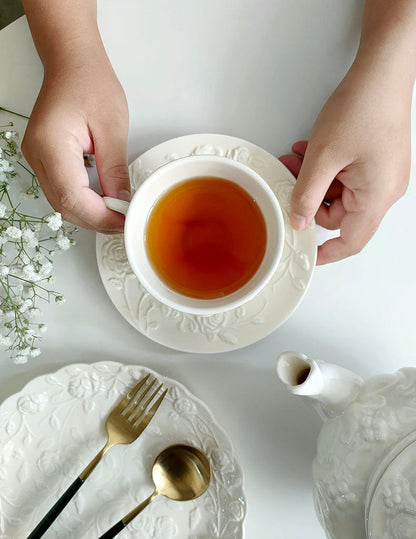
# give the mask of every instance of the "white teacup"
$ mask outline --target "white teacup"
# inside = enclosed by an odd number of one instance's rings
[[[102,197],[108,208],[126,215],[124,237],[126,250],[130,266],[140,282],[148,292],[162,303],[179,311],[196,315],[207,316],[233,309],[249,301],[263,289],[276,271],[283,249],[285,236],[283,215],[276,196],[263,178],[246,165],[228,158],[211,155],[202,155],[180,158],[163,165],[152,173],[134,194],[130,203],[109,197]],[[211,177],[225,179],[235,183],[243,189],[256,201],[265,221],[266,229],[266,246],[263,258],[257,271],[247,283],[237,290],[227,295],[213,299],[199,299],[183,295],[166,285],[156,272],[149,258],[146,247],[146,228],[149,215],[156,202],[168,191],[177,184],[199,177]]]

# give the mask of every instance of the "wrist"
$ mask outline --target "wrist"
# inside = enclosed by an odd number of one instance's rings
[[[71,39],[55,42],[54,46],[40,56],[45,71],[45,75],[56,75],[70,71],[78,70],[96,63],[100,63],[104,65],[109,62],[97,28],[92,29],[88,32],[87,37],[81,35],[71,36]]]
[[[347,76],[359,80],[363,80],[367,84],[372,84],[380,90],[384,92],[394,92],[396,95],[407,96],[411,99],[416,75],[416,59],[414,64],[410,62],[408,56],[401,51],[399,47],[396,49],[381,43],[370,42],[361,44],[354,61]]]
[[[392,79],[397,78],[403,84],[413,86],[416,76],[416,39],[414,29],[416,18],[416,3],[412,0],[403,0],[399,3],[392,0],[367,0],[364,12],[360,44],[357,54],[355,64],[363,68]]]
[[[56,0],[22,0],[35,45],[46,72],[64,70],[72,66],[82,66],[90,59],[96,59],[102,61],[106,56],[97,25],[96,0],[72,0],[68,1]]]

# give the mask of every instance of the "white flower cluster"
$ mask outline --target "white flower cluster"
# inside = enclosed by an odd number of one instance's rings
[[[67,250],[75,243],[72,236],[76,229],[63,224],[60,213],[54,212],[43,217],[29,215],[21,210],[21,203],[13,203],[14,192],[19,186],[17,170],[21,167],[31,175],[31,185],[23,191],[23,198],[38,198],[40,193],[39,185],[35,176],[20,160],[21,156],[17,145],[18,135],[15,131],[2,131],[0,126],[0,345],[8,349],[15,363],[26,363],[30,357],[36,357],[41,353],[37,343],[46,329],[46,325],[37,321],[41,312],[37,305],[38,300],[50,301],[53,297],[56,303],[62,303],[66,300],[62,295],[50,289],[50,285],[54,283],[52,258],[55,252]]]

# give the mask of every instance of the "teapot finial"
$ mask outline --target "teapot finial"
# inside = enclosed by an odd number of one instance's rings
[[[344,411],[347,406],[355,400],[363,384],[362,378],[350,371],[334,364],[313,360],[301,353],[290,351],[279,354],[277,361],[277,372],[279,377],[291,393],[313,399],[316,408],[319,414],[324,420],[335,417]]]

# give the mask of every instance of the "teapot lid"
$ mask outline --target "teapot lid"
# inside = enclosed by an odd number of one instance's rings
[[[375,471],[369,483],[365,505],[365,512],[366,534],[368,539],[412,538],[416,536],[416,432],[412,432],[398,443],[385,457]]]

